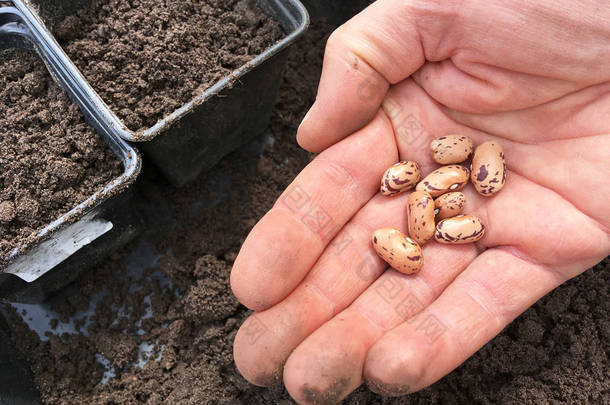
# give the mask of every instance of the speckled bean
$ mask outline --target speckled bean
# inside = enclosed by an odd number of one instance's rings
[[[401,161],[388,168],[382,178],[380,190],[382,194],[387,196],[399,194],[414,187],[420,179],[420,172],[418,164],[412,161]]]
[[[413,240],[397,229],[389,228],[381,228],[373,233],[372,240],[373,245],[378,255],[392,267],[398,271],[405,274],[413,274],[418,272],[422,267],[424,263],[421,247]]]
[[[449,135],[437,138],[432,141],[430,147],[432,157],[435,162],[446,165],[449,164],[461,163],[468,159],[473,150],[473,144],[470,137],[463,135]]]
[[[414,191],[409,196],[407,205],[408,207],[408,230],[409,236],[415,240],[419,245],[423,245],[434,236],[435,230],[435,224],[434,201],[430,194],[424,191]]]
[[[470,175],[470,171],[466,167],[459,165],[447,165],[449,166],[444,166],[432,172],[416,185],[416,190],[421,191],[427,191],[433,198],[449,192],[462,190],[467,185]]]
[[[439,221],[448,218],[454,217],[461,214],[465,208],[466,200],[465,195],[461,192],[452,192],[439,196],[435,201],[435,212],[436,220]]]
[[[455,217],[444,219],[437,224],[435,236],[435,240],[441,243],[450,244],[463,244],[476,242],[482,238],[485,232],[485,227],[477,216],[470,215],[460,215]]]
[[[506,169],[504,153],[500,144],[494,141],[488,141],[478,146],[475,150],[471,166],[472,170],[471,179],[474,186],[478,193],[484,196],[491,196],[498,192],[503,188],[506,178]]]

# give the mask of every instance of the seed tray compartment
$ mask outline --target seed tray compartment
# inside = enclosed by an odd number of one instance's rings
[[[141,166],[141,158],[135,149],[118,136],[111,123],[105,120],[93,111],[94,107],[81,91],[73,79],[65,61],[55,53],[53,47],[46,43],[38,41],[37,34],[19,9],[4,3],[0,10],[0,48],[22,48],[38,53],[56,82],[80,108],[85,119],[112,150],[123,166],[123,173],[103,188],[39,231],[34,241],[18,248],[3,260],[9,263],[0,273],[0,297],[23,302],[40,302],[73,280],[83,271],[135,236],[138,228],[139,218],[133,207],[131,185],[139,174]]]

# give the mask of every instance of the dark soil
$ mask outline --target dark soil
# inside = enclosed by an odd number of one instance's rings
[[[0,53],[0,177],[0,271],[6,264],[4,258],[12,252],[14,248],[23,246],[34,239],[35,235],[45,226],[99,190],[108,182],[121,173],[121,164],[101,138],[85,122],[79,109],[53,81],[45,67],[36,54],[23,51],[18,52],[6,50]]]
[[[65,19],[56,26],[55,32],[65,50],[101,97],[132,131],[145,130],[192,99],[216,82],[264,51],[283,36],[279,24],[266,16],[253,0],[195,0],[185,1],[163,0],[98,0],[91,7]]]
[[[271,126],[275,142],[268,145],[260,158],[254,150],[246,148],[224,159],[216,169],[185,189],[171,190],[149,184],[144,197],[160,212],[168,211],[179,226],[170,231],[165,239],[157,242],[157,250],[164,253],[160,261],[160,270],[173,282],[167,285],[154,269],[146,270],[136,290],[132,286],[133,275],[127,277],[123,257],[135,248],[128,247],[81,280],[52,305],[65,317],[88,307],[90,295],[104,288],[108,293],[98,304],[88,329],[89,337],[78,335],[50,336],[49,342],[42,342],[14,312],[11,318],[14,340],[31,365],[46,404],[292,404],[283,388],[262,389],[250,385],[234,370],[232,344],[237,329],[249,312],[232,298],[229,283],[230,268],[240,246],[251,227],[271,206],[279,194],[310,159],[310,155],[300,150],[294,140],[297,124],[314,98],[325,38],[330,28],[317,23],[293,51],[283,82]],[[608,357],[610,346],[610,261],[606,261],[560,287],[536,304],[457,370],[430,388],[401,399],[383,399],[361,388],[347,398],[345,404],[507,403],[511,404],[590,403],[607,403],[610,384]],[[156,344],[153,359],[142,369],[127,365],[137,359],[136,346],[143,341]],[[95,360],[95,353],[105,354],[119,375],[100,386],[103,369]],[[140,334],[137,321],[145,312],[147,295],[153,315],[142,322]],[[164,230],[158,226],[154,231],[162,235]],[[164,209],[163,202],[169,199],[169,206]]]

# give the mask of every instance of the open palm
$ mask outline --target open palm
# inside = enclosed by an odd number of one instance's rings
[[[365,381],[371,389],[385,395],[401,395],[424,388],[453,370],[544,294],[598,262],[610,252],[610,73],[610,16],[602,1],[554,2],[552,9],[543,3],[502,2],[502,8],[492,2],[462,1],[459,8],[435,2],[381,0],[334,33],[329,41],[318,98],[299,131],[299,141],[306,149],[322,153],[299,175],[249,235],[235,263],[231,279],[233,290],[243,304],[256,311],[244,324],[235,339],[235,361],[241,373],[254,384],[267,386],[283,381],[291,395],[300,403],[336,403]],[[423,247],[425,264],[420,273],[408,277],[390,268],[376,256],[369,239],[375,229],[388,226],[406,230],[406,194],[390,199],[377,192],[383,171],[398,160],[417,160],[424,175],[436,168],[427,148],[433,138],[452,133],[470,135],[476,145],[487,140],[498,140],[505,152],[509,176],[503,190],[491,199],[479,196],[471,185],[466,188],[467,212],[479,216],[487,228],[486,236],[476,244],[455,246],[430,242]]]

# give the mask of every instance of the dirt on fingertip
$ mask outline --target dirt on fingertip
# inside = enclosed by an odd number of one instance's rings
[[[323,389],[313,387],[306,385],[301,389],[303,396],[308,403],[316,405],[332,405],[338,403],[345,394],[352,383],[349,378],[342,378],[336,381],[327,388]]]

